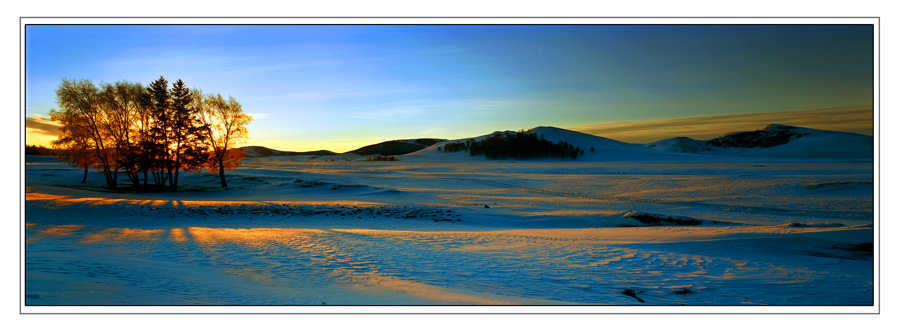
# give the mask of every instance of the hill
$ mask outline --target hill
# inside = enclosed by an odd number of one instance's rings
[[[874,137],[855,133],[820,130],[777,124],[771,124],[760,130],[728,133],[719,137],[704,141],[683,137],[667,139],[642,145],[650,149],[669,152],[748,157],[801,158],[828,158],[869,159],[873,158]]]
[[[820,130],[777,124],[771,124],[760,130],[733,132],[708,140],[697,140],[685,137],[670,138],[647,144],[633,144],[555,127],[540,127],[518,131],[499,131],[475,137],[451,140],[437,139],[405,139],[388,141],[363,147],[342,154],[364,156],[402,156],[409,160],[442,161],[470,161],[498,159],[513,160],[553,160],[606,161],[687,161],[724,159],[738,157],[786,158],[803,159],[873,159],[874,137],[854,133]],[[326,150],[303,152],[280,151],[258,146],[243,147],[246,157],[309,155],[328,156],[339,154]]]
[[[422,139],[407,139],[387,141],[376,144],[365,146],[355,150],[346,152],[362,156],[379,155],[383,156],[404,155],[418,151],[447,139],[420,138]]]
[[[645,146],[652,149],[664,151],[696,154],[705,152],[712,151],[712,148],[706,145],[706,141],[697,140],[687,137],[676,137],[674,138],[666,139],[647,144]]]
[[[684,155],[662,153],[645,147],[587,134],[554,127],[537,127],[526,131],[499,131],[476,137],[443,141],[403,157],[411,159],[424,160],[487,160],[491,157],[487,153],[479,151],[479,146],[475,147],[476,153],[472,153],[472,144],[482,144],[493,139],[504,138],[515,138],[516,134],[523,133],[532,135],[538,140],[542,140],[555,145],[564,145],[578,151],[574,159],[570,156],[559,156],[537,157],[529,155],[518,157],[508,156],[504,159],[568,160],[603,161],[635,161],[677,160]],[[525,149],[517,152],[528,154],[536,154],[544,151],[544,149]],[[533,147],[545,147],[532,143]],[[520,145],[510,144],[512,148]]]
[[[256,157],[279,156],[309,155],[316,155],[320,156],[331,155],[335,155],[336,153],[326,150],[311,151],[305,152],[283,151],[271,149],[266,147],[258,146],[249,146],[238,148],[243,150],[245,157]]]
[[[524,131],[499,131],[476,137],[443,141],[403,157],[419,160],[438,160],[467,161],[497,159],[522,160],[634,161],[676,161],[721,160],[738,157],[790,158],[797,159],[873,159],[873,137],[854,133],[819,130],[776,124],[771,124],[760,130],[730,133],[710,140],[697,140],[685,137],[677,137],[646,144],[632,144],[606,138],[554,127],[538,127]],[[490,144],[501,151],[492,153],[484,150]],[[524,134],[534,136],[524,142],[517,135]],[[571,151],[564,152],[559,148],[548,150],[561,144]],[[563,152],[565,156],[553,156],[554,152]],[[542,155],[549,152],[550,156]]]

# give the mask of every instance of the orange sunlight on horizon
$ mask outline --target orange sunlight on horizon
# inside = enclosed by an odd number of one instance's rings
[[[688,137],[701,140],[710,139],[732,132],[760,130],[769,124],[783,124],[815,129],[848,132],[870,135],[874,135],[874,112],[873,105],[854,106],[775,112],[733,114],[683,118],[603,123],[575,126],[560,126],[562,128],[629,143],[647,143],[675,137]],[[340,140],[322,140],[316,145],[294,146],[287,146],[283,140],[272,144],[251,144],[285,151],[301,151],[328,150],[338,152],[348,151],[380,142],[399,139],[395,137],[374,138],[369,136],[350,139],[345,137]],[[51,141],[56,139],[58,132],[56,125],[48,120],[37,118],[26,118],[26,145],[36,145],[49,147]],[[439,139],[446,136],[431,136]],[[484,130],[484,134],[492,132]],[[525,129],[533,127],[521,127]]]
[[[630,143],[648,143],[675,137],[688,137],[699,140],[712,139],[731,132],[752,131],[761,129],[770,124],[782,124],[814,129],[847,132],[869,135],[874,135],[874,111],[872,105],[853,106],[778,112],[733,114],[699,117],[653,120],[621,122],[565,127],[571,130]]]

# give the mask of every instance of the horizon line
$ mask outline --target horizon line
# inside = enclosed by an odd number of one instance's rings
[[[520,129],[525,130],[543,126],[560,128],[628,143],[643,144],[678,137],[686,137],[698,140],[712,139],[728,133],[761,129],[770,124],[780,124],[814,129],[853,133],[874,136],[874,104],[772,112],[727,114],[638,121],[624,121],[573,126],[569,125],[541,125]],[[432,137],[405,138],[386,140],[355,147],[345,147],[351,149],[346,151],[336,151],[328,149],[296,150],[292,147],[283,147],[262,143],[250,144],[240,147],[264,147],[269,149],[290,152],[330,151],[336,154],[344,154],[367,146],[389,141],[423,139],[434,139],[455,140],[478,137],[474,136],[453,139]],[[58,131],[52,131],[57,125],[49,120],[39,117],[25,117],[25,127],[27,134],[33,133],[41,136],[56,138]],[[47,144],[26,141],[23,146],[41,146],[49,148]]]

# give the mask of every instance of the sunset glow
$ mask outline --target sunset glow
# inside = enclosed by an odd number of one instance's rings
[[[881,191],[880,18],[688,18],[640,19],[590,18],[442,19],[310,18],[220,18],[196,25],[194,18],[21,18],[24,153],[20,158],[20,314],[131,313],[249,313],[340,314],[396,313],[711,314],[881,314]]]
[[[461,138],[503,130],[516,130],[542,126],[579,127],[586,132],[644,142],[679,136],[712,136],[729,131],[706,125],[699,131],[670,128],[605,135],[609,127],[647,124],[635,122],[700,118],[722,115],[748,115],[806,110],[829,126],[857,132],[866,127],[837,125],[843,121],[824,108],[873,105],[873,29],[866,25],[433,25],[111,25],[28,25],[26,29],[26,143],[47,145],[57,134],[46,114],[55,106],[53,92],[63,78],[89,79],[95,82],[126,80],[146,84],[160,76],[185,80],[186,85],[235,97],[255,120],[249,127],[250,143],[282,150],[305,151],[324,149],[341,152],[388,140],[412,138]]]

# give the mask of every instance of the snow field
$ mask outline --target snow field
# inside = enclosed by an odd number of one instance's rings
[[[185,174],[186,192],[140,194],[103,192],[95,172],[87,185],[79,185],[81,171],[45,158],[26,158],[25,223],[25,299],[27,305],[305,305],[526,304],[549,305],[865,305],[873,303],[873,258],[863,245],[873,241],[872,162],[774,162],[766,161],[653,163],[641,162],[419,162],[413,155],[394,162],[261,161],[231,172],[228,188],[217,188],[215,175]],[[683,216],[703,221],[699,226],[645,226],[623,216],[634,211],[664,216]]]

